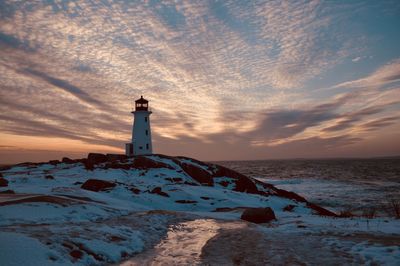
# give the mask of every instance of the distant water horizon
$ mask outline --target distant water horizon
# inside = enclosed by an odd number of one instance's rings
[[[295,192],[305,197],[309,200],[313,202],[332,209],[338,211],[346,209],[352,209],[356,211],[361,211],[367,208],[373,208],[378,210],[382,210],[383,206],[392,199],[400,201],[400,157],[383,158],[379,158],[325,159],[281,159],[242,161],[220,161],[214,162],[237,171],[243,174],[259,180],[273,184],[277,187]]]

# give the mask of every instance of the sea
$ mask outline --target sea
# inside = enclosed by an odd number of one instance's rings
[[[237,171],[243,174],[274,185],[279,188],[294,192],[304,197],[309,201],[338,212],[343,212],[350,211],[355,214],[363,214],[375,212],[377,216],[391,216],[393,210],[392,203],[400,204],[400,157],[394,158],[362,159],[325,159],[317,160],[313,159],[277,160],[231,161],[220,161],[215,163],[222,165]]]

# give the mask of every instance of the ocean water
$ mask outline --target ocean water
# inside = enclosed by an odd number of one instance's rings
[[[393,200],[400,202],[400,158],[382,159],[340,159],[318,160],[271,160],[249,161],[221,161],[215,163],[228,167],[248,176],[273,184],[279,188],[295,192],[305,197],[310,201],[336,211],[350,210],[356,213],[361,213],[373,209],[377,210],[380,216],[385,216],[388,212],[389,203]]]

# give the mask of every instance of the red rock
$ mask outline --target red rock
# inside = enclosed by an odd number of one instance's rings
[[[14,194],[16,193],[12,190],[3,190],[5,191],[0,191],[0,194]]]
[[[146,157],[142,156],[136,156],[134,159],[133,166],[136,168],[141,169],[158,168],[162,168],[173,169],[173,167],[167,164],[162,162],[158,162]]]
[[[116,184],[108,181],[95,179],[88,179],[81,187],[81,188],[86,190],[93,191],[97,192],[111,189],[116,186]]]
[[[259,194],[257,187],[253,181],[248,177],[235,171],[225,167],[218,165],[217,164],[217,168],[213,176],[216,177],[227,177],[231,178],[235,180],[235,186],[234,191],[250,193],[255,194]]]
[[[132,188],[129,190],[135,194],[139,194],[141,191],[140,189],[136,188]]]
[[[76,163],[76,161],[71,159],[67,157],[63,157],[62,159],[62,163],[73,164],[71,163]]]
[[[284,207],[283,210],[289,212],[293,211],[293,209],[297,206],[293,205],[288,205]]]
[[[72,250],[70,253],[69,252],[70,256],[76,259],[81,259],[83,255],[83,252],[79,250]]]
[[[7,187],[9,182],[5,179],[2,177],[0,177],[0,187]]]
[[[228,181],[223,181],[219,182],[220,185],[224,187],[226,187],[230,184],[229,183]]]
[[[278,196],[290,199],[295,200],[299,202],[307,202],[307,200],[299,195],[293,192],[288,191],[276,188],[274,188],[274,190],[277,196]]]
[[[307,201],[307,206],[313,210],[318,215],[322,216],[339,217],[339,216],[331,211],[330,211],[315,204],[308,202]]]
[[[89,162],[93,164],[97,164],[107,162],[107,156],[103,154],[97,153],[89,153],[87,158]]]
[[[255,223],[266,223],[276,219],[275,215],[272,209],[268,207],[266,208],[252,208],[246,209],[242,214],[240,219]]]
[[[192,204],[197,203],[197,201],[191,200],[177,200],[174,202],[182,204]]]
[[[161,187],[157,187],[153,189],[150,193],[155,194],[157,194],[161,196],[168,197],[170,196],[165,192],[162,191]]]
[[[126,155],[122,154],[106,154],[107,160],[111,162],[118,161],[122,161],[127,159],[128,157]]]
[[[192,178],[198,182],[202,185],[211,186],[213,186],[214,182],[213,181],[213,176],[207,171],[201,168],[194,165],[181,162],[179,162],[180,167]]]

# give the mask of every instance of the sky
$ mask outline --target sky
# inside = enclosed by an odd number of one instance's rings
[[[67,0],[20,1],[2,0],[0,4],[0,164],[28,161],[44,161],[63,157],[82,158],[89,152],[123,153],[124,145],[131,138],[133,101],[142,95],[150,101],[153,148],[154,153],[189,156],[202,160],[234,160],[395,156],[400,154],[400,1],[206,1],[73,1]]]

